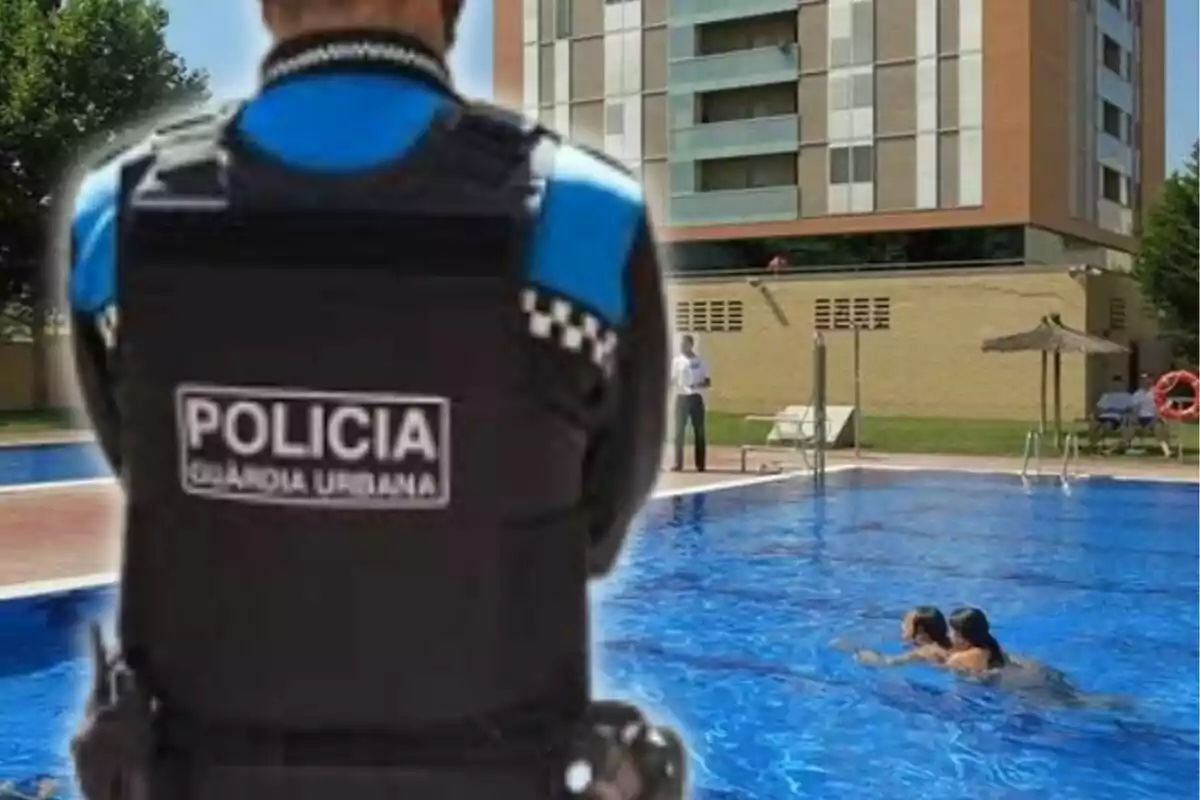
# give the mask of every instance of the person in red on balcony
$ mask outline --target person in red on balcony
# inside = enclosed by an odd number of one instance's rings
[[[786,258],[781,254],[776,254],[770,261],[767,266],[768,271],[773,275],[778,275],[785,267],[789,266]]]

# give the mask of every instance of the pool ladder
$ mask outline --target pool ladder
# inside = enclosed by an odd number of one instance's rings
[[[1036,478],[1041,476],[1041,461],[1042,435],[1039,430],[1034,429],[1027,432],[1025,440],[1023,459],[1020,475],[1023,485],[1028,489],[1030,485],[1029,474],[1030,465],[1032,460]]]
[[[1074,433],[1068,433],[1063,440],[1061,469],[1060,474],[1060,479],[1063,491],[1069,493],[1071,489],[1071,482],[1078,474],[1071,468],[1078,465],[1080,448],[1078,435]]]
[[[1023,460],[1020,476],[1023,484],[1028,489],[1030,485],[1029,473],[1032,461],[1034,477],[1040,477],[1042,473],[1042,449],[1043,435],[1038,429],[1028,431],[1025,442]],[[1073,468],[1079,461],[1079,440],[1077,434],[1069,433],[1063,439],[1062,456],[1059,478],[1064,492],[1070,492],[1071,482],[1075,476]]]

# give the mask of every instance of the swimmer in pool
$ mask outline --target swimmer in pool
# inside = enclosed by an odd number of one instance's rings
[[[945,666],[960,673],[980,675],[1003,668],[1010,662],[999,643],[991,633],[988,619],[981,609],[970,607],[963,607],[954,611],[949,618],[950,637],[952,652],[945,662]]]
[[[931,606],[919,606],[909,611],[901,622],[901,640],[909,644],[911,649],[902,655],[889,657],[871,650],[858,650],[855,655],[861,663],[885,666],[894,666],[919,662],[938,664],[944,663],[951,654],[951,642],[946,619],[938,608]]]

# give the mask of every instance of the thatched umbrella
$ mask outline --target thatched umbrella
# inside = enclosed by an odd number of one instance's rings
[[[1047,364],[1049,354],[1053,353],[1054,381],[1054,422],[1056,443],[1061,443],[1062,434],[1061,403],[1061,353],[1104,354],[1128,353],[1128,347],[1063,325],[1058,315],[1045,316],[1036,328],[1022,333],[985,340],[982,346],[983,352],[1026,352],[1039,351],[1041,355],[1041,367],[1040,430],[1044,433],[1046,426],[1047,398]]]

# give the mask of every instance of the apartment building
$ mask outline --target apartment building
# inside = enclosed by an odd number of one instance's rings
[[[1131,359],[1070,359],[1065,373],[1068,408],[1081,413],[1088,397],[1137,371],[1140,346],[1155,337],[1155,319],[1127,278],[1140,211],[1159,191],[1164,174],[1164,0],[495,0],[495,95],[572,137],[608,151],[643,178],[674,273],[671,292],[676,328],[699,334],[716,371],[727,374],[713,398],[719,406],[765,411],[802,398],[807,375],[801,361],[810,332],[863,329],[863,361],[878,363],[880,394],[868,401],[901,414],[1009,416],[1028,412],[1034,394],[1020,379],[1022,363],[980,356],[978,339],[1035,325],[1042,314],[1059,313],[1068,324],[1135,345]],[[972,391],[929,404],[908,386],[969,386]],[[780,255],[792,269],[764,284],[747,284],[745,270],[761,270]]]
[[[495,0],[496,94],[575,138],[606,149],[644,177],[668,240],[705,246],[677,248],[678,267],[729,267],[758,258],[755,242],[786,252],[851,259],[884,255],[891,261],[939,261],[982,252],[998,260],[1050,261],[1079,254],[1102,263],[1131,249],[1138,210],[1157,189],[1163,172],[1163,0]]]

